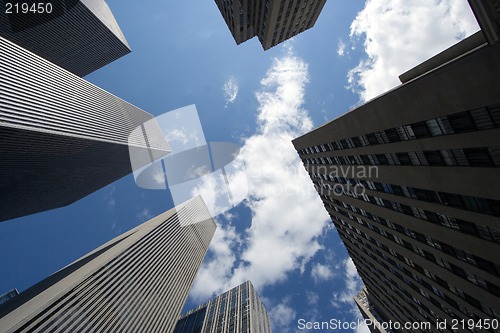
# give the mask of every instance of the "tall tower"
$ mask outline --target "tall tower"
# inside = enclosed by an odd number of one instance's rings
[[[293,142],[368,291],[368,298],[386,322],[425,322],[433,324],[426,331],[438,332],[438,322],[446,329],[463,328],[461,320],[477,323],[489,322],[500,319],[500,141],[500,43],[488,44],[482,33],[474,35],[402,75],[403,85],[312,131]],[[396,332],[407,332],[403,327],[394,327]]]
[[[2,11],[0,11],[0,36],[9,40],[59,66],[81,77],[86,75],[100,68],[129,53],[131,49],[107,4],[104,0],[58,0],[30,2],[0,0]]]
[[[256,333],[270,333],[271,329],[269,319],[267,313],[254,288],[250,281],[248,281],[224,293],[188,312],[179,319],[175,328],[174,333],[192,333],[225,332]]]
[[[0,125],[0,203],[0,221],[61,207],[70,204],[132,172],[129,151],[145,156],[136,166],[143,166],[170,151],[163,134],[153,116],[40,57],[5,39],[0,37]]]
[[[257,36],[265,51],[266,50],[314,26],[324,5],[327,0],[239,0],[235,1],[231,0],[215,0],[216,3],[233,37],[238,45],[247,40]]]
[[[172,332],[196,274],[201,264],[216,227],[201,197],[197,197],[156,217],[110,241],[10,300],[0,306],[0,326],[3,332],[15,333],[26,332]]]

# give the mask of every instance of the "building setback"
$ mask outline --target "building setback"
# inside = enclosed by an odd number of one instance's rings
[[[86,75],[108,64],[130,52],[130,48],[106,2],[102,0],[64,0],[42,1],[34,4],[40,6],[35,9],[42,12],[33,12],[33,2],[23,2],[29,5],[29,11],[23,12],[23,3],[18,3],[18,7],[9,7],[13,2],[5,0],[0,0],[2,7],[0,14],[0,36],[5,38],[65,69],[81,77]]]
[[[110,241],[10,300],[0,306],[0,326],[3,332],[130,332],[172,332],[196,274],[202,262],[216,226],[201,198],[197,197],[156,217]]]
[[[224,293],[188,312],[179,319],[173,333],[198,333],[221,332],[258,333],[270,333],[271,329],[269,319],[267,313],[254,288],[250,281],[248,281]]]
[[[354,298],[354,300],[364,319],[365,319],[365,323],[372,333],[391,333],[392,331],[388,329],[387,330],[382,327],[382,323],[384,323],[384,321],[378,312],[379,312],[375,305],[371,303],[370,299],[368,296],[368,292],[364,286],[360,291]]]
[[[0,203],[0,221],[18,217],[68,205],[132,172],[129,150],[149,157],[136,164],[142,166],[169,152],[169,147],[160,128],[150,114],[114,96],[90,83],[5,39],[0,36],[0,143],[2,148],[0,152]]]
[[[219,0],[215,1],[233,37],[238,45],[255,36],[257,36],[265,51],[266,50],[314,26],[324,5],[327,0]]]
[[[377,308],[381,317],[387,322],[427,322],[433,325],[420,331],[438,332],[438,322],[449,330],[456,326],[462,332],[462,319],[482,323],[486,320],[500,319],[500,121],[500,43],[489,44],[480,32],[400,76],[404,84],[378,97],[297,139],[293,142],[367,289],[369,301]]]

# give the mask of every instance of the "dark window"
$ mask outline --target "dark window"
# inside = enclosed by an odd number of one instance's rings
[[[411,126],[415,135],[418,139],[428,137],[432,136],[431,135],[429,131],[425,122],[419,122],[412,125]]]
[[[489,291],[496,295],[498,297],[500,297],[500,287],[490,282],[486,281],[487,286]]]
[[[483,259],[479,257],[475,257],[476,262],[478,267],[493,274],[498,276],[498,273],[493,263],[487,260]]]
[[[409,153],[396,153],[396,155],[401,165],[412,165],[412,162],[408,154]]]
[[[414,215],[412,210],[410,206],[402,204],[400,205],[403,213],[407,215],[412,216]]]
[[[464,294],[465,298],[468,303],[473,305],[474,306],[479,309],[481,309],[481,303],[477,300],[469,295],[465,293]]]
[[[418,199],[421,200],[431,202],[439,202],[439,199],[436,193],[436,192],[428,190],[416,188],[414,188],[414,192]]]
[[[458,275],[465,279],[467,278],[467,276],[464,270],[461,268],[455,265],[450,263],[450,267],[453,272]]]
[[[496,127],[500,127],[500,104],[488,108],[490,115]]]
[[[500,201],[496,200],[490,200],[488,199],[489,206],[494,216],[500,216]]]
[[[395,128],[391,128],[393,129],[389,129],[385,130],[385,132],[388,138],[391,143],[393,142],[397,142],[401,141],[401,140],[397,131]]]
[[[443,203],[450,206],[463,209],[464,208],[464,204],[462,200],[460,195],[449,193],[439,192],[439,195],[441,199],[442,203]]]
[[[426,216],[428,221],[429,221],[433,223],[440,224],[440,220],[438,215],[434,212],[429,211],[425,210],[424,211]]]
[[[472,109],[471,114],[476,126],[479,130],[493,129],[495,126],[488,112],[485,108],[480,108],[482,109],[473,110]]]
[[[463,112],[459,113],[448,116],[448,120],[450,121],[452,127],[456,133],[460,133],[474,131],[476,130],[476,127],[469,112]]]
[[[377,139],[374,133],[371,133],[366,135],[368,141],[370,145],[374,145],[378,144]]]
[[[448,283],[444,280],[437,276],[435,276],[436,282],[443,287],[447,288],[447,289],[449,288]]]
[[[425,151],[424,154],[430,166],[440,166],[445,165],[442,157],[439,151]]]
[[[355,147],[361,147],[362,145],[360,139],[358,137],[355,137],[351,138],[351,139]]]
[[[377,154],[375,155],[377,159],[378,160],[380,165],[388,165],[389,163],[385,155],[386,154]]]
[[[491,159],[487,148],[471,148],[469,149],[463,149],[463,150],[470,165],[474,167],[493,167],[494,165]]]

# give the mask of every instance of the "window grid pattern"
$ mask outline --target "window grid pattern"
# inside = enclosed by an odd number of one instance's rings
[[[323,152],[340,150],[405,141],[447,135],[500,128],[500,104],[497,104],[468,111],[455,113],[450,115],[431,119],[367,134],[353,137],[311,147],[298,150],[299,156]]]
[[[500,315],[496,313],[488,306],[473,298],[459,289],[450,285],[446,282],[427,270],[419,266],[406,257],[381,243],[349,224],[331,214],[332,219],[345,240],[360,249],[386,269],[396,276],[407,285],[452,317],[458,316],[448,307],[444,306],[442,302],[437,301],[430,296],[429,292],[439,297],[452,307],[451,309],[458,309],[469,318],[481,319],[475,313],[461,303],[454,300],[433,285],[432,285],[411,271],[415,270],[431,279],[440,286],[460,297],[466,302],[489,316],[500,319]],[[421,313],[425,318],[430,319],[427,315],[418,310],[426,307],[411,295],[407,294],[411,300],[408,304],[417,303],[412,307]],[[371,265],[362,257],[356,256],[356,259],[363,261],[362,269]],[[376,269],[378,275],[383,279],[389,277],[382,271]],[[340,210],[336,210],[336,212],[350,218],[350,216]],[[393,281],[387,285],[391,286],[400,284]],[[371,285],[379,285],[374,280]],[[424,290],[415,284],[414,282],[425,288]],[[370,249],[370,251],[365,250],[361,245]],[[407,277],[404,276],[398,272],[403,272]],[[381,250],[390,255],[390,256],[385,255]],[[440,319],[434,315],[431,316],[436,319]],[[398,262],[390,258],[397,258]],[[371,280],[369,273],[368,280]],[[388,295],[386,291],[382,293]],[[414,281],[409,280],[408,277]]]

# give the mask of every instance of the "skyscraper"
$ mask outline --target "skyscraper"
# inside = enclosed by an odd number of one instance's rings
[[[426,322],[432,324],[428,331],[438,332],[439,328],[480,331],[480,327],[464,326],[462,320],[477,324],[500,319],[500,173],[500,49],[500,43],[488,44],[483,34],[479,32],[402,75],[401,79],[404,84],[374,99],[297,139],[293,142],[367,289],[369,301],[378,309],[383,320],[395,322]],[[393,331],[408,331],[398,327]]]
[[[10,300],[0,306],[0,326],[3,332],[116,332],[171,332],[175,325],[192,283],[201,264],[216,227],[200,197],[197,197],[156,217],[110,241]]]
[[[216,3],[233,37],[238,45],[255,36],[257,36],[265,51],[266,50],[314,26],[324,5],[327,0],[239,0],[235,1],[231,0],[215,0]]]
[[[236,332],[245,333],[270,333],[271,331],[269,319],[267,313],[254,288],[250,281],[248,281],[224,293],[188,312],[179,319],[175,328],[174,333]]]
[[[0,36],[0,141],[1,145],[0,184],[0,221],[14,218],[68,205],[132,172],[129,149],[133,149],[135,154],[147,155],[135,166],[143,166],[170,151],[160,128],[151,115],[7,40]]]
[[[86,75],[100,68],[129,53],[130,48],[106,2],[102,0],[59,0],[31,2],[16,2],[5,0],[0,0],[2,7],[0,14],[0,36],[9,40],[59,66],[81,77]]]
[[[364,319],[365,319],[365,323],[372,333],[391,333],[391,330],[387,330],[382,327],[383,320],[379,313],[379,311],[374,304],[370,301],[366,287],[363,287],[360,291],[354,298],[354,300]]]

